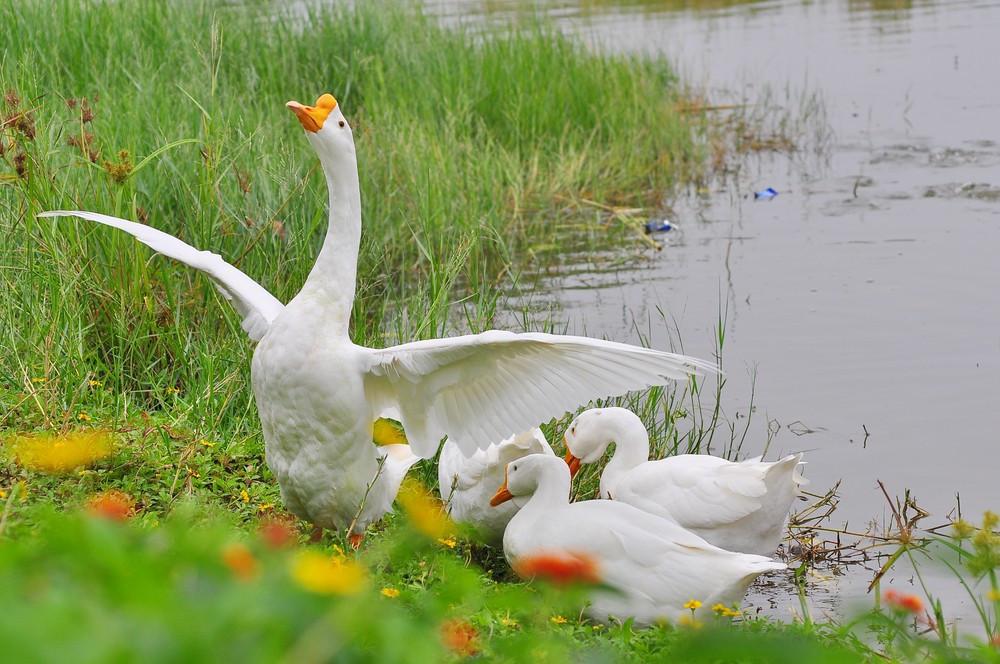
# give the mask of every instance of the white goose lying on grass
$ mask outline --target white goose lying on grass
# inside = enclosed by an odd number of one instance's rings
[[[490,331],[481,334],[414,342],[381,350],[354,345],[347,333],[354,299],[361,221],[359,179],[352,131],[333,96],[324,93],[312,107],[289,101],[321,163],[329,189],[329,226],[323,247],[301,291],[285,306],[252,279],[214,253],[199,250],[152,227],[91,212],[55,211],[40,216],[75,216],[123,230],[156,251],[204,272],[243,317],[243,327],[258,344],[252,360],[252,383],[263,431],[267,463],[277,478],[286,508],[321,528],[349,528],[356,544],[366,525],[389,511],[403,476],[417,457],[432,457],[446,434],[466,455],[598,397],[651,387],[701,372],[716,372],[716,366],[693,358],[589,338]],[[400,419],[411,446],[380,452],[372,444],[373,421],[384,416]]]
[[[563,461],[546,455],[530,455],[508,464],[506,481],[491,501],[494,506],[512,500],[523,503],[506,528],[503,540],[505,556],[514,568],[523,570],[530,560],[542,557],[578,560],[590,567],[593,580],[610,588],[594,588],[587,612],[597,620],[633,618],[644,625],[660,619],[674,620],[691,615],[689,600],[697,600],[705,612],[718,603],[728,607],[740,604],[751,581],[766,571],[786,569],[786,565],[763,556],[730,552],[714,546],[673,522],[620,502],[600,500],[569,503],[570,473]]]
[[[656,515],[670,519],[723,549],[763,555],[772,555],[783,537],[786,517],[803,481],[799,471],[802,454],[790,455],[776,462],[766,463],[757,458],[737,463],[707,454],[685,454],[649,461],[649,437],[643,423],[635,413],[623,408],[600,408],[582,412],[564,434],[571,477],[575,475],[581,465],[599,461],[612,441],[616,443],[614,454],[601,475],[600,492],[602,498],[620,501]]]
[[[498,486],[503,482],[508,462],[535,453],[555,456],[540,428],[535,428],[478,451],[467,458],[454,442],[447,440],[441,451],[438,468],[439,489],[442,498],[452,519],[457,522],[471,525],[488,543],[497,544],[501,542],[506,525],[518,510],[513,502],[492,508],[489,503]]]

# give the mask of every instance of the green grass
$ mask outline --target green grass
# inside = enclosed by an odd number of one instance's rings
[[[514,34],[483,35],[442,28],[405,5],[378,2],[285,17],[280,3],[219,1],[163,3],[20,0],[0,7],[0,345],[0,629],[1,659],[104,661],[326,660],[427,661],[446,656],[438,635],[442,621],[460,616],[471,621],[486,659],[568,661],[584,654],[593,660],[731,661],[749,654],[774,661],[856,661],[877,658],[850,630],[828,625],[748,621],[737,629],[598,628],[575,615],[578,596],[515,583],[499,554],[460,538],[454,550],[420,539],[398,515],[374,530],[359,560],[371,577],[366,591],[349,597],[319,597],[297,585],[287,571],[301,547],[270,552],[254,533],[261,521],[282,515],[277,487],[263,462],[261,434],[248,383],[250,344],[234,315],[202,276],[144,249],[117,231],[72,220],[36,220],[36,212],[72,206],[142,220],[202,248],[218,251],[287,302],[304,281],[326,229],[326,195],[316,158],[283,102],[333,92],[355,127],[363,188],[364,230],[353,338],[370,345],[485,328],[504,305],[502,293],[542,247],[555,257],[570,247],[562,222],[585,223],[599,206],[656,207],[674,187],[705,176],[707,129],[694,114],[679,113],[680,87],[664,61],[595,54],[542,25]],[[650,426],[657,455],[687,451],[736,452],[741,431],[724,429],[714,395],[685,386],[635,395],[628,402]],[[63,474],[49,475],[18,465],[9,450],[21,432],[110,429],[116,451],[98,464]],[[79,514],[90,497],[109,488],[129,493],[137,512],[128,524],[113,525]],[[251,580],[236,578],[221,557],[233,542],[244,542],[259,565]],[[588,225],[586,235],[619,247],[634,235],[624,224]],[[599,469],[589,466],[576,485],[581,495],[593,493]],[[422,463],[415,474],[433,485],[433,463]],[[383,586],[401,590],[392,601],[378,593]],[[558,441],[561,425],[547,423],[545,432]],[[323,551],[344,543],[328,535]]]

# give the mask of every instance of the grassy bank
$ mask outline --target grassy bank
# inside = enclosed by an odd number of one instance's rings
[[[119,233],[72,222],[35,221],[34,214],[48,208],[79,207],[141,220],[225,256],[285,301],[297,291],[311,266],[325,227],[325,190],[316,159],[284,102],[333,91],[355,126],[361,172],[365,221],[354,339],[372,344],[449,332],[447,314],[456,299],[472,294],[471,327],[485,326],[498,299],[493,285],[521,261],[524,247],[552,238],[553,219],[579,198],[622,204],[650,204],[699,163],[690,120],[672,111],[676,87],[664,62],[598,56],[543,28],[486,40],[444,28],[408,9],[386,2],[284,18],[270,3],[103,3],[30,1],[4,4],[0,25],[0,87],[7,92],[0,178],[0,323],[5,351],[0,362],[3,402],[14,406],[2,423],[55,426],[84,406],[117,417],[137,409],[183,411],[194,427],[231,433],[255,430],[246,382],[249,347],[232,315],[203,278],[150,253]],[[85,389],[91,379],[102,382],[108,397]]]
[[[595,54],[542,26],[514,35],[477,35],[442,28],[406,7],[381,2],[284,17],[281,3],[213,1],[176,3],[24,0],[0,5],[0,502],[0,660],[93,661],[430,661],[476,655],[499,661],[576,661],[652,661],[856,661],[906,658],[911,651],[929,661],[989,654],[988,647],[939,649],[912,635],[909,614],[876,612],[863,623],[870,631],[802,621],[788,626],[744,616],[734,630],[727,620],[638,631],[627,625],[597,626],[578,616],[579,593],[516,583],[500,557],[458,532],[420,533],[402,513],[372,533],[362,554],[330,556],[344,542],[331,534],[320,546],[307,545],[304,525],[288,521],[263,459],[259,427],[247,379],[251,347],[229,307],[200,275],[151,253],[121,233],[71,220],[36,220],[42,209],[77,207],[138,219],[226,257],[286,302],[305,280],[326,228],[326,193],[315,156],[283,102],[334,92],[355,128],[363,186],[364,227],[354,339],[372,345],[486,327],[499,303],[498,286],[529,261],[532,246],[562,246],[554,221],[591,215],[602,206],[655,206],[670,189],[702,174],[707,143],[697,113],[679,113],[679,86],[665,62]],[[657,454],[708,446],[719,423],[712,396],[680,389],[637,398],[633,404],[653,431]],[[586,469],[580,493],[592,492],[598,469]],[[415,474],[432,483],[433,465],[423,462]],[[467,319],[452,319],[464,303]]]

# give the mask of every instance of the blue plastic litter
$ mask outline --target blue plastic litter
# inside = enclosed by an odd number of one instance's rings
[[[665,219],[661,220],[653,220],[646,223],[645,228],[647,234],[655,233],[668,232],[678,228],[677,226],[668,220]]]
[[[772,199],[778,195],[778,193],[773,187],[769,187],[761,191],[754,193],[754,200],[767,200]]]

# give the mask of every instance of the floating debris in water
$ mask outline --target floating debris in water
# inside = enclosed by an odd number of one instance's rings
[[[651,220],[645,224],[645,230],[647,234],[667,232],[679,229],[679,227],[675,224],[666,219],[660,220]]]
[[[754,200],[768,200],[772,199],[778,195],[778,193],[773,187],[769,187],[765,189],[754,193]]]

